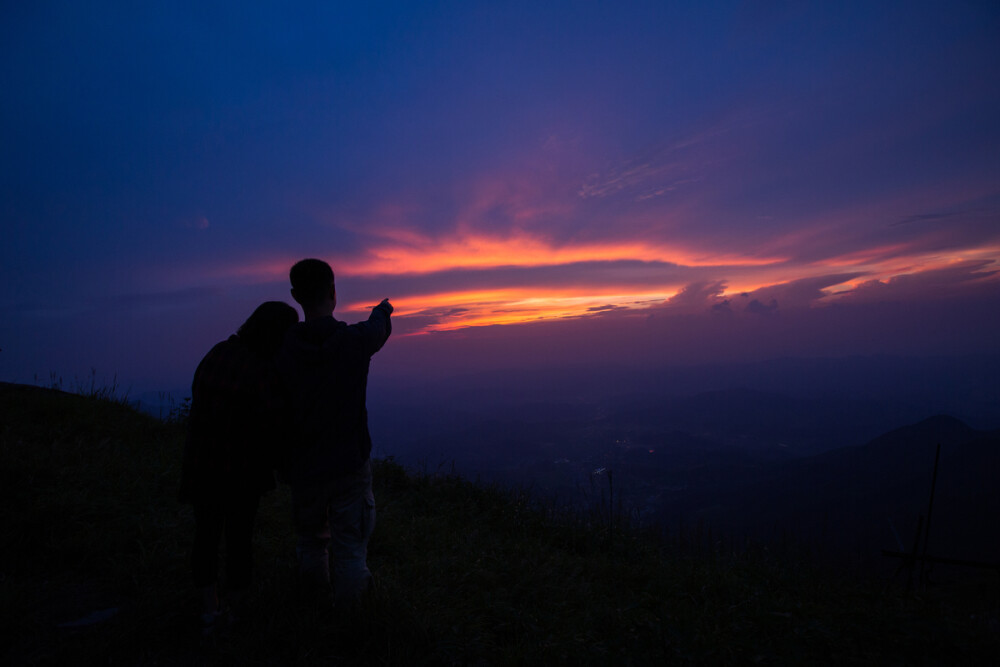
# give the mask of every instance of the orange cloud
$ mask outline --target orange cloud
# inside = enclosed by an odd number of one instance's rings
[[[661,303],[673,296],[675,292],[618,292],[596,289],[565,289],[556,291],[540,288],[502,289],[478,291],[458,291],[405,297],[393,300],[396,317],[430,317],[432,321],[415,333],[450,330],[474,326],[521,323],[535,320],[580,317],[608,307],[629,309],[647,307],[653,303]],[[353,303],[347,307],[348,312],[360,314],[369,309],[372,304]]]
[[[409,229],[389,229],[380,232],[385,241],[372,247],[363,258],[344,258],[338,262],[340,274],[357,276],[416,274],[458,269],[484,269],[502,267],[531,267],[569,264],[582,262],[632,260],[662,262],[691,267],[730,266],[764,266],[784,261],[779,257],[760,258],[685,249],[664,244],[628,240],[608,243],[593,243],[557,245],[524,232],[514,232],[504,237],[472,232],[461,232],[450,238],[436,239],[420,235]]]
[[[673,300],[671,309],[702,310],[744,294],[774,297],[782,306],[820,306],[854,292],[874,295],[878,282],[890,285],[899,294],[906,285],[910,295],[941,279],[944,273],[929,273],[961,262],[994,261],[1000,258],[1000,245],[948,248],[939,240],[922,236],[904,241],[849,238],[834,222],[816,223],[754,244],[745,254],[677,241],[650,241],[637,236],[610,242],[554,242],[551,238],[518,225],[518,221],[552,214],[551,210],[533,207],[529,196],[506,211],[514,224],[498,232],[469,222],[481,216],[479,209],[502,198],[504,191],[489,192],[465,208],[451,233],[433,236],[410,223],[412,211],[404,207],[383,209],[379,221],[344,229],[355,234],[365,250],[349,255],[314,253],[329,260],[339,276],[369,279],[371,284],[402,287],[388,291],[401,318],[408,318],[408,332],[416,333],[589,316],[607,310],[641,310]],[[211,270],[213,278],[234,281],[287,281],[287,270],[298,257],[270,257]],[[579,272],[590,270],[594,262],[645,262],[651,265],[672,265],[662,274],[647,272],[644,283],[628,272],[603,274],[602,284]],[[554,288],[545,284],[514,286],[505,282],[515,273],[523,284],[529,269],[554,268],[538,275],[572,275],[572,287]],[[364,315],[371,303],[344,304],[340,311],[345,320]],[[488,289],[462,289],[460,272],[478,272],[471,283]],[[448,284],[444,292],[433,287],[452,277],[460,284]],[[927,280],[893,280],[908,274],[920,274]],[[845,277],[838,283],[824,282],[832,273]],[[691,290],[699,284],[704,294]],[[422,276],[409,282],[405,277]]]

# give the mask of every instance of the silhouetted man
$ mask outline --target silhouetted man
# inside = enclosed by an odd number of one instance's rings
[[[287,389],[291,422],[296,441],[292,443],[284,474],[292,489],[301,585],[325,598],[330,592],[330,558],[334,563],[333,593],[336,604],[353,602],[368,588],[371,578],[366,562],[368,541],[374,526],[375,513],[370,458],[371,446],[366,407],[366,385],[371,356],[383,346],[391,332],[392,307],[387,298],[373,308],[368,320],[350,326],[331,316],[337,302],[333,271],[325,261],[307,258],[295,264],[290,271],[293,298],[303,307],[305,321],[290,328],[278,359],[279,372]]]

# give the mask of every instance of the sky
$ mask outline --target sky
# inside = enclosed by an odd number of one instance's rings
[[[40,2],[0,7],[0,380],[44,383],[96,375],[136,389],[185,386],[204,352],[234,331],[262,300],[289,300],[287,269],[301,257],[323,257],[336,270],[340,319],[356,321],[385,296],[396,306],[393,338],[372,366],[388,376],[575,364],[662,365],[867,354],[946,355],[1000,352],[1000,11],[994,2],[406,2],[338,3]]]

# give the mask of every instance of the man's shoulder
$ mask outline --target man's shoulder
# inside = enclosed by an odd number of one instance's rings
[[[324,317],[295,323],[288,329],[285,340],[288,341],[317,344],[333,335],[345,325],[331,317]]]
[[[305,363],[310,365],[325,356],[330,349],[340,347],[345,338],[349,338],[349,328],[347,324],[331,317],[325,317],[298,323],[289,328],[278,355],[278,366],[293,366]]]

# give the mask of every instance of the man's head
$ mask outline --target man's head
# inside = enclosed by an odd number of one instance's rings
[[[305,259],[296,263],[290,270],[291,292],[292,297],[302,306],[306,314],[307,318],[316,314],[331,314],[336,305],[336,294],[334,282],[334,274],[330,266],[325,261],[317,259]]]

